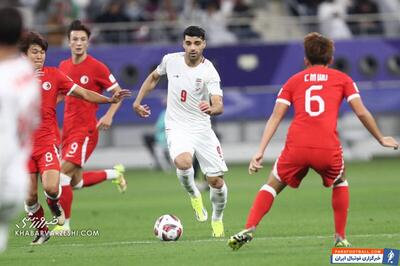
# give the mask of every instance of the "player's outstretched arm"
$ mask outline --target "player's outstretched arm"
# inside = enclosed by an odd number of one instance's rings
[[[107,111],[99,120],[96,127],[101,130],[106,130],[110,128],[112,124],[114,115],[115,115],[117,111],[120,107],[122,103],[121,100],[120,102],[111,104]],[[116,86],[112,91],[113,94],[118,93],[123,89],[119,86]]]
[[[100,104],[111,103],[117,103],[131,96],[131,92],[128,90],[121,90],[113,94],[111,98],[104,96],[100,94],[83,88],[79,86],[76,86],[76,87],[70,95],[76,97],[81,98],[87,101]]]
[[[202,101],[199,103],[199,107],[202,112],[207,114],[210,115],[218,115],[222,114],[224,109],[222,96],[216,95],[212,95],[210,101],[211,99],[211,106],[210,103],[206,101]]]
[[[143,83],[141,87],[135,100],[132,105],[133,110],[140,116],[146,118],[144,117],[149,117],[151,113],[150,107],[146,105],[142,105],[141,103],[145,96],[149,94],[155,87],[158,83],[160,79],[160,75],[158,74],[157,70],[152,71]]]
[[[256,173],[259,169],[263,168],[262,163],[263,158],[265,150],[270,141],[277,129],[281,121],[285,115],[289,107],[288,105],[283,103],[277,102],[275,105],[273,112],[267,122],[262,136],[258,151],[256,153],[252,158],[250,162],[248,170],[249,174]]]
[[[391,148],[398,149],[399,145],[399,144],[393,137],[389,136],[383,136],[383,135],[378,127],[376,122],[374,118],[364,105],[361,99],[362,98],[353,98],[349,103],[353,111],[357,116],[362,123],[371,134],[382,146]]]

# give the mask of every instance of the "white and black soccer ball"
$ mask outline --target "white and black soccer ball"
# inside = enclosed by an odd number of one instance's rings
[[[180,220],[177,216],[170,214],[166,214],[161,216],[156,220],[154,227],[154,233],[158,239],[165,241],[176,241],[182,236],[183,232],[183,227]]]

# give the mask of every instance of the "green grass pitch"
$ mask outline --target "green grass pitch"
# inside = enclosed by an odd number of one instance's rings
[[[229,197],[224,219],[226,237],[222,239],[212,239],[210,222],[200,223],[195,221],[188,197],[179,184],[174,172],[168,174],[146,170],[133,170],[126,173],[129,184],[128,190],[124,195],[119,194],[114,185],[109,182],[75,192],[71,225],[73,230],[91,230],[85,232],[94,236],[52,237],[45,245],[34,247],[29,245],[32,237],[15,236],[16,224],[21,221],[23,214],[11,225],[9,246],[6,252],[0,255],[0,265],[164,265],[329,265],[333,238],[333,220],[330,202],[332,189],[323,188],[319,177],[311,171],[298,190],[287,189],[278,196],[272,209],[259,226],[254,240],[234,253],[226,244],[228,236],[242,229],[255,194],[264,182],[271,167],[267,164],[262,172],[252,176],[248,175],[246,165],[231,166],[226,176],[229,192]],[[356,247],[381,248],[400,248],[400,158],[387,158],[364,162],[347,163],[347,176],[349,180],[351,199],[347,231],[349,241]],[[161,242],[153,234],[153,226],[157,217],[167,213],[175,214],[181,219],[184,229],[182,238],[176,242]],[[203,199],[210,215],[211,209],[208,192],[203,192]],[[47,207],[44,207],[48,218],[50,215]]]

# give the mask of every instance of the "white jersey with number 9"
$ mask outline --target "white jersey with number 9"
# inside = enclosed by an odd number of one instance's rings
[[[204,58],[200,64],[195,67],[190,67],[185,63],[184,56],[184,52],[166,54],[157,68],[157,72],[161,75],[167,75],[168,81],[168,95],[166,115],[165,118],[166,128],[172,128],[177,127],[186,129],[192,131],[197,131],[211,128],[210,117],[200,111],[199,106],[200,101],[209,101],[210,95],[223,95],[220,85],[220,78],[218,73],[211,62]]]

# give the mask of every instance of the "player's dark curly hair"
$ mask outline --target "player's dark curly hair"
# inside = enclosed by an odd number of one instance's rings
[[[202,39],[203,40],[205,40],[205,30],[198,26],[190,26],[186,28],[183,33],[183,37],[185,40],[185,36],[198,37]]]
[[[88,38],[90,38],[91,33],[90,29],[79,20],[74,20],[70,25],[67,32],[68,36],[68,39],[70,39],[71,32],[74,31],[84,31],[87,35]]]
[[[332,40],[316,32],[311,32],[305,36],[304,41],[304,46],[305,56],[312,65],[318,65],[316,64],[324,65],[328,65],[333,57],[334,49],[334,44]]]
[[[17,9],[10,7],[2,7],[0,10],[0,44],[9,45],[16,45],[19,40],[21,36],[22,32],[23,24],[22,17],[20,13]]]
[[[48,43],[47,41],[40,33],[31,31],[23,33],[18,45],[20,51],[27,55],[28,48],[32,45],[37,45],[41,47],[44,51],[47,51],[48,47]]]

